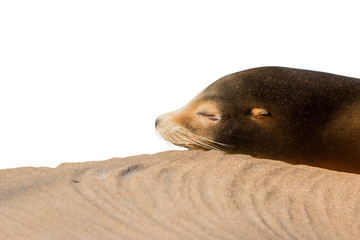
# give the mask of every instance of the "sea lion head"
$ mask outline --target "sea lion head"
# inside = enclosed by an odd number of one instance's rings
[[[286,138],[278,128],[278,124],[273,120],[273,112],[279,112],[278,107],[272,107],[259,96],[256,95],[264,89],[258,90],[256,86],[244,81],[245,76],[240,72],[223,77],[212,84],[205,89],[186,105],[178,110],[160,115],[156,121],[156,129],[164,139],[178,146],[185,147],[189,149],[197,149],[204,150],[215,149],[230,153],[245,153],[253,155],[261,156],[261,153],[271,151],[273,154],[277,150],[273,148],[275,138],[278,140]]]
[[[230,153],[248,154],[255,157],[282,160],[292,163],[302,163],[334,169],[360,168],[360,158],[359,123],[358,118],[360,111],[360,79],[352,78],[326,73],[291,68],[275,67],[261,67],[247,70],[228,75],[214,82],[181,109],[161,115],[156,121],[156,128],[164,139],[176,145],[192,149],[199,149],[204,150],[215,149]]]

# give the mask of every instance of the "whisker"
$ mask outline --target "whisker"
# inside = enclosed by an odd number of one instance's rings
[[[164,132],[165,137],[164,138],[164,139],[168,146],[169,146],[173,149],[174,149],[172,143],[171,145],[171,141],[168,139],[167,139],[169,136],[168,131]]]
[[[179,141],[180,144],[184,147],[192,148],[191,147],[191,145],[196,145],[195,142],[194,142],[189,138],[185,135],[178,135],[174,134]]]
[[[187,140],[195,144],[196,145],[203,147],[210,150],[211,149],[223,151],[223,150],[217,147],[206,143],[198,140],[194,138],[188,139],[187,136],[189,135],[186,135],[183,133],[176,130],[176,132],[177,132],[183,136]]]
[[[161,136],[168,144],[173,143],[169,146],[173,147],[174,145],[191,149],[201,148],[200,149],[225,151],[225,149],[232,146],[227,144],[221,143],[198,135],[193,133],[192,132],[173,123],[170,123],[166,130],[158,131]]]
[[[177,145],[188,145],[182,141],[184,140],[182,140],[175,134],[167,130],[166,133],[167,137],[171,139],[167,140],[169,141],[174,144],[170,146],[174,147],[172,146],[180,147],[182,147]]]
[[[203,145],[208,146],[209,149],[220,150],[218,151],[222,151],[224,150],[220,148],[206,143],[204,142],[198,141],[200,140],[192,139],[195,141],[202,144]]]
[[[183,145],[193,145],[201,147],[205,149],[209,149],[209,147],[205,145],[200,142],[196,143],[198,142],[194,141],[194,139],[186,137],[188,136],[186,135],[183,134],[183,133],[177,132],[182,135],[180,137],[186,141],[190,143],[186,144]]]
[[[212,143],[220,145],[226,147],[233,147],[230,145],[214,141],[203,137],[199,135],[196,135],[197,137]]]
[[[200,144],[206,148],[210,150],[212,149],[215,150],[223,151],[223,150],[219,148],[212,145],[207,144],[204,142],[194,139],[192,140],[194,141],[199,144]]]
[[[230,145],[214,141],[206,138],[199,135],[197,135],[193,133],[190,133],[196,137],[206,141],[206,142],[215,143],[213,144],[219,145],[225,147],[233,147]],[[177,129],[182,131],[185,132],[185,135],[188,131],[185,129],[177,126]]]
[[[170,139],[170,142],[175,143],[181,143],[181,140],[177,138],[174,134],[168,131],[167,130],[167,135]]]

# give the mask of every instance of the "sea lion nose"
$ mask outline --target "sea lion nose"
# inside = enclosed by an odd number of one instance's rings
[[[155,121],[155,127],[156,129],[159,122],[159,118],[158,117]]]

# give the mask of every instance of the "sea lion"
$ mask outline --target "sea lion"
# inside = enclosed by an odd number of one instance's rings
[[[232,154],[246,154],[259,158],[275,159],[298,164],[304,164],[351,172],[360,172],[360,79],[313,71],[280,67],[262,67],[247,70],[228,75],[216,81],[204,90],[185,106],[179,110],[161,115],[157,119],[155,124],[157,130],[164,139],[176,145],[192,149],[199,149],[203,150],[216,149]]]

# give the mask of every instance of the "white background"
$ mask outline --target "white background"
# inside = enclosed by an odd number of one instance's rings
[[[0,169],[24,166],[56,166],[62,162],[73,162],[97,160],[170,150],[171,148],[155,134],[154,121],[159,114],[177,109],[186,103],[206,86],[224,75],[249,68],[270,65],[294,67],[330,72],[360,78],[360,17],[358,1],[268,1],[239,1],[153,0],[149,1],[67,0],[0,1]]]

